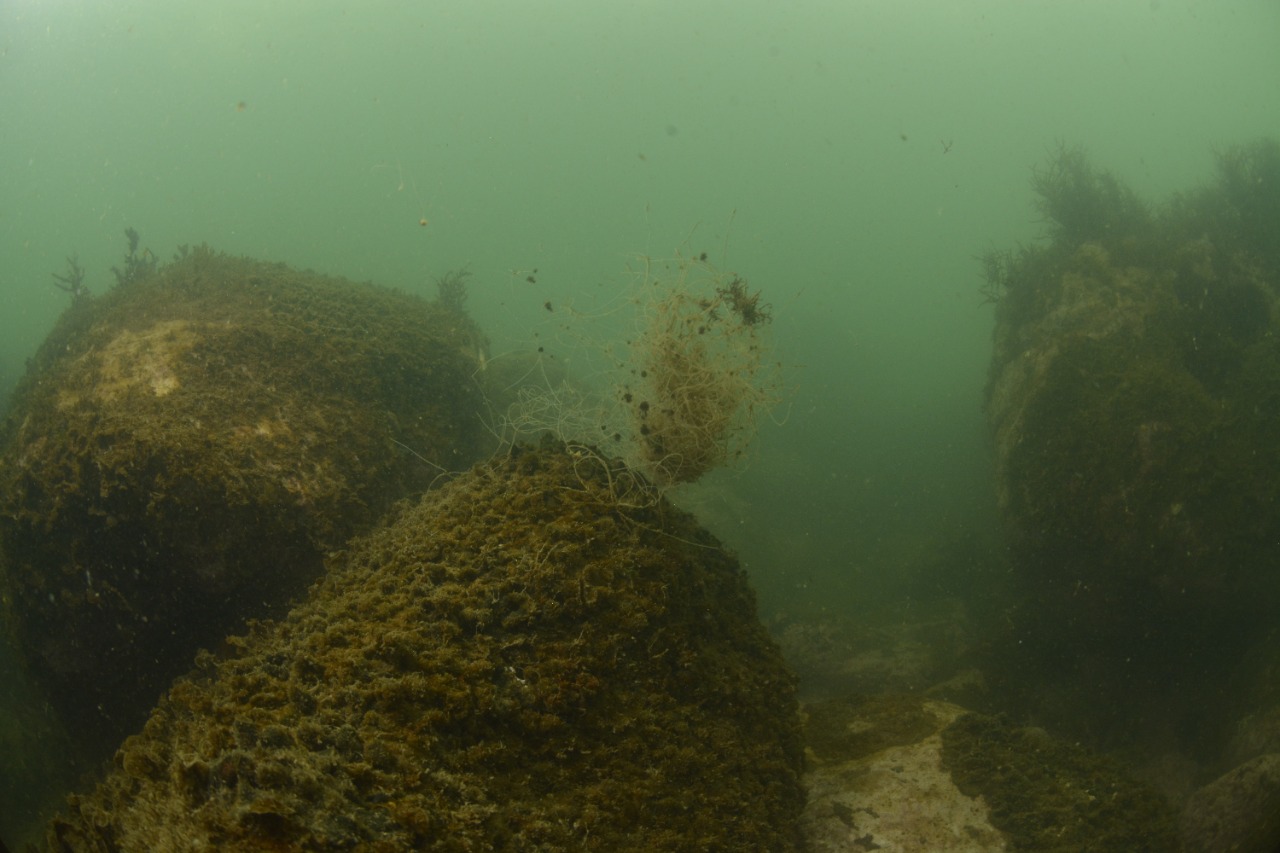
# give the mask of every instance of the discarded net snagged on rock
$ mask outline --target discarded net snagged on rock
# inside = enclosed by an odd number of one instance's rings
[[[712,537],[664,502],[639,507],[618,502],[619,471],[586,449],[521,450],[458,478],[334,560],[326,577],[286,619],[233,642],[238,655],[218,662],[207,655],[197,673],[175,686],[139,735],[126,741],[107,780],[50,826],[55,850],[90,850],[107,837],[121,847],[278,845],[278,849],[408,849],[787,850],[798,848],[801,750],[792,678],[760,623],[743,571]]]

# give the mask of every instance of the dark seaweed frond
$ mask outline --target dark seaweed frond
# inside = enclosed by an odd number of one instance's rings
[[[55,286],[71,295],[73,304],[80,302],[91,295],[88,287],[84,284],[85,272],[79,263],[76,254],[66,257],[67,265],[67,271],[66,275],[53,274]]]
[[[1075,245],[1089,241],[1112,242],[1144,232],[1150,227],[1150,214],[1146,206],[1136,194],[1109,172],[1096,170],[1089,162],[1083,148],[1063,145],[1044,165],[1033,170],[1032,189],[1038,197],[1036,206],[1051,224],[1054,238]]]
[[[464,313],[467,294],[466,281],[471,275],[470,271],[464,268],[447,272],[442,276],[434,278],[437,288],[437,301],[441,307],[458,314]]]
[[[128,241],[128,249],[125,258],[123,271],[117,267],[112,267],[112,271],[116,279],[117,286],[125,286],[144,279],[154,273],[157,267],[157,259],[150,249],[145,249],[138,251],[140,236],[136,229],[130,227],[125,229],[125,234]]]

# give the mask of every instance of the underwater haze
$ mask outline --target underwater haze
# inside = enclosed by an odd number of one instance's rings
[[[791,392],[731,488],[746,500],[708,519],[742,550],[769,605],[779,597],[874,597],[878,565],[910,543],[986,522],[989,464],[981,407],[992,317],[980,294],[980,252],[1041,236],[1027,184],[1031,168],[1059,143],[1078,144],[1148,198],[1208,177],[1215,147],[1279,132],[1280,7],[1269,1],[1002,2],[600,3],[76,2],[9,0],[0,5],[0,193],[0,388],[6,396],[68,298],[52,278],[76,255],[95,293],[110,287],[131,226],[163,261],[185,243],[433,294],[432,277],[465,265],[473,274],[469,306],[500,352],[530,340],[553,306],[614,289],[636,256],[708,251],[715,263],[743,274],[774,308],[776,342]]]
[[[435,278],[460,267],[470,270],[468,307],[498,354],[553,338],[563,305],[606,304],[630,285],[638,257],[707,256],[746,278],[772,308],[774,341],[787,391],[742,468],[720,474],[686,498],[702,520],[738,552],[760,594],[762,618],[908,604],[946,560],[1000,550],[984,402],[993,322],[978,255],[1045,236],[1030,190],[1031,170],[1062,145],[1079,145],[1144,198],[1155,200],[1210,179],[1216,149],[1280,133],[1280,4],[1272,0],[954,0],[449,2],[0,0],[0,397],[0,408],[70,298],[55,279],[75,257],[93,294],[107,291],[127,249],[127,227],[162,261],[193,245],[435,296]]]
[[[545,308],[614,291],[636,256],[708,251],[716,264],[739,271],[773,304],[776,342],[790,391],[745,470],[726,487],[743,497],[708,520],[741,549],[770,605],[848,595],[850,605],[871,598],[905,545],[987,523],[989,466],[981,406],[992,323],[975,254],[1042,235],[1028,190],[1029,170],[1059,143],[1078,144],[1148,198],[1207,177],[1215,147],[1279,132],[1280,8],[1273,2],[1126,2],[536,3],[86,3],[9,0],[0,7],[0,188],[0,385],[6,395],[68,299],[52,278],[76,255],[94,292],[104,291],[126,249],[125,228],[139,229],[143,245],[165,260],[185,243],[433,294],[432,277],[465,265],[473,274],[469,308],[492,337],[495,354],[528,341],[548,322]]]

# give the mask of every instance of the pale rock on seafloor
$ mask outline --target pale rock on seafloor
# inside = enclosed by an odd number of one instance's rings
[[[952,853],[989,853],[1007,850],[1002,834],[989,823],[986,802],[961,794],[942,765],[942,729],[966,712],[963,708],[946,702],[926,701],[923,706],[937,718],[936,731],[914,743],[891,747],[848,761],[817,766],[806,775],[808,803],[801,822],[813,853],[851,853],[874,850],[892,853],[927,850],[946,850]]]

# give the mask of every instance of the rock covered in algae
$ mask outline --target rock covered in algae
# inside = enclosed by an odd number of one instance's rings
[[[198,647],[214,645],[249,616],[280,612],[320,574],[324,553],[371,526],[392,502],[426,487],[439,473],[402,449],[456,471],[477,459],[479,392],[473,380],[481,340],[471,321],[450,307],[388,290],[197,249],[98,298],[76,300],[31,364],[0,434],[0,537],[6,617],[33,672],[76,732],[93,732],[112,749],[140,722],[171,679],[188,668]]]
[[[585,449],[520,450],[458,478],[336,558],[309,598],[278,624],[264,624],[232,644],[239,653],[222,661],[206,656],[196,673],[175,685],[139,734],[125,741],[106,780],[50,825],[51,849],[512,850],[797,850],[802,753],[792,677],[758,620],[744,572],[710,535],[664,501],[646,500],[631,474]]]
[[[1131,777],[1113,760],[1074,744],[1056,739],[1040,729],[1015,726],[1007,718],[968,713],[951,722],[941,733],[941,762],[958,790],[970,798],[981,798],[987,806],[991,823],[1005,835],[1010,851],[1132,851],[1136,853],[1164,853],[1180,849],[1175,811],[1155,790]]]
[[[1274,571],[1280,527],[1280,251],[1280,143],[1266,141],[1224,151],[1215,184],[1178,196],[1154,213],[1114,178],[1089,166],[1079,151],[1065,150],[1037,175],[1036,188],[1054,236],[1052,244],[986,256],[988,275],[999,303],[987,407],[994,436],[998,497],[1013,540],[1018,572],[1035,598],[1030,633],[1042,633],[1046,622],[1062,625],[1075,643],[1087,643],[1123,658],[1140,646],[1147,662],[1181,658],[1168,644],[1180,634],[1183,651],[1200,646],[1207,631],[1265,615],[1280,601],[1280,575]],[[1055,636],[1049,644],[1079,649]]]

